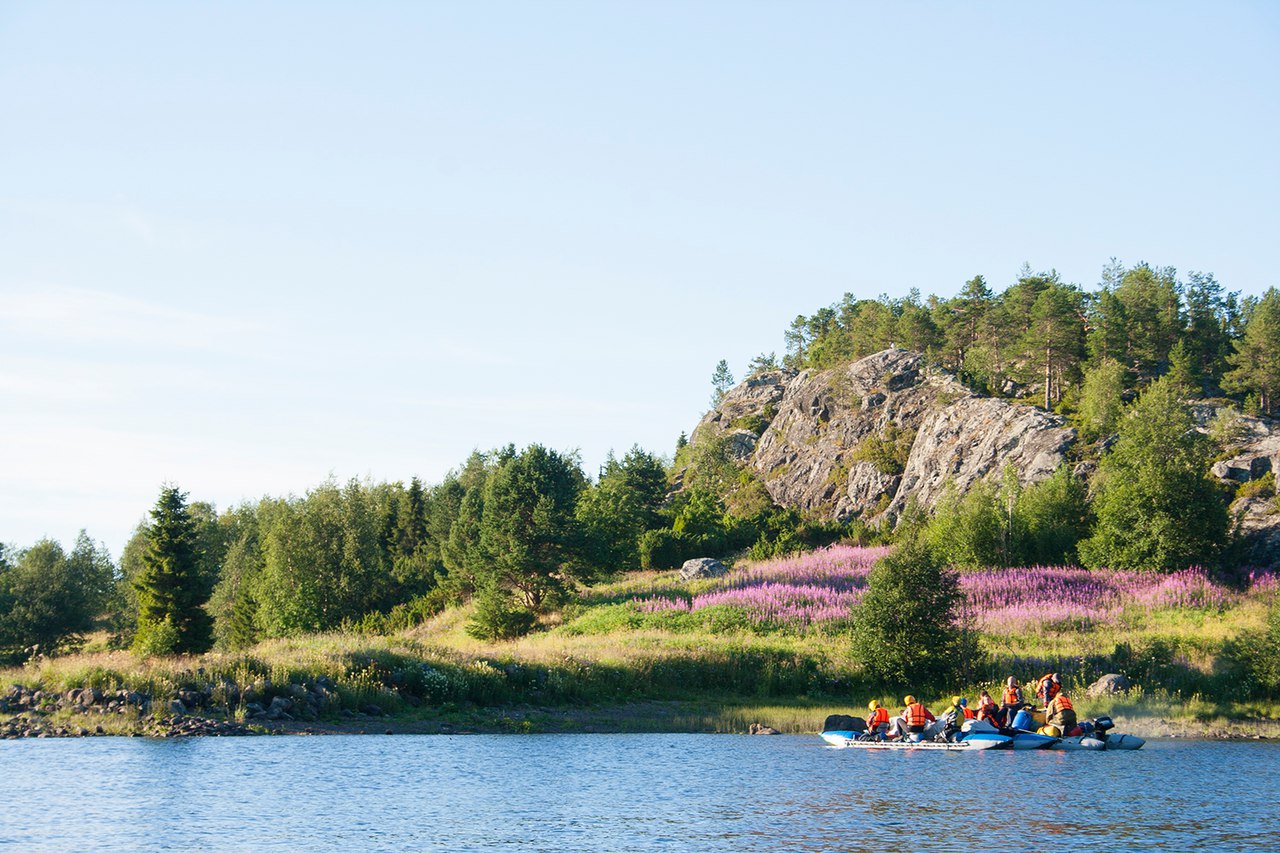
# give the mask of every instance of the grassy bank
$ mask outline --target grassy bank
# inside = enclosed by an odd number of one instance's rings
[[[839,547],[797,558],[740,565],[723,578],[683,583],[674,572],[637,573],[592,588],[525,638],[501,643],[480,642],[465,633],[467,609],[450,609],[418,627],[391,636],[333,633],[265,641],[244,652],[143,660],[94,640],[80,654],[31,662],[23,667],[0,671],[0,702],[19,684],[42,695],[35,709],[72,719],[87,715],[67,698],[73,690],[96,689],[105,697],[132,692],[151,699],[144,709],[121,700],[115,709],[89,708],[88,715],[107,729],[126,731],[142,717],[166,714],[173,699],[184,697],[192,712],[272,729],[454,731],[743,731],[756,722],[784,732],[814,732],[827,714],[861,708],[873,697],[893,707],[902,698],[865,685],[856,662],[848,613],[879,550]],[[953,691],[972,695],[1012,674],[1025,682],[1047,671],[1060,672],[1083,714],[1110,713],[1139,733],[1189,735],[1228,731],[1275,736],[1280,703],[1248,685],[1243,637],[1262,630],[1277,587],[1273,574],[1218,581],[1194,571],[1160,577],[1036,567],[964,576],[972,629],[978,632],[982,656],[965,684],[924,699],[942,705]],[[1107,672],[1123,672],[1135,684],[1128,696],[1087,698],[1083,688]],[[263,716],[277,698],[285,713],[269,720]],[[899,692],[922,692],[917,685],[902,685]]]

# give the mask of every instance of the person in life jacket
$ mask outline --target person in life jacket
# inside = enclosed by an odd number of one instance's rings
[[[943,730],[944,734],[950,739],[960,730],[966,718],[964,697],[958,696],[953,696],[950,705],[941,715],[939,719],[944,723]]]
[[[999,710],[1002,723],[1011,726],[1014,715],[1023,708],[1025,702],[1021,688],[1016,678],[1011,676],[1007,679],[1002,698],[1002,704]]]
[[[970,708],[967,697],[961,697],[960,703],[965,719],[976,719],[976,712]]]
[[[1052,699],[1058,694],[1061,689],[1058,673],[1050,673],[1041,677],[1037,683],[1036,690],[1036,695],[1041,705],[1047,708]]]
[[[907,695],[903,701],[905,706],[903,713],[892,721],[891,733],[905,738],[908,734],[923,735],[929,723],[937,722],[935,716],[912,695]]]
[[[867,727],[870,734],[876,735],[882,738],[886,735],[889,725],[890,719],[888,710],[881,705],[878,701],[872,700],[868,706],[869,715],[867,721]]]
[[[1078,720],[1076,712],[1070,699],[1065,693],[1059,690],[1049,702],[1046,708],[1046,724],[1058,727],[1062,732],[1066,733],[1076,728]]]
[[[999,707],[996,704],[988,691],[984,689],[980,693],[977,703],[978,706],[976,716],[977,720],[985,720],[998,727],[1004,723],[1000,717]]]

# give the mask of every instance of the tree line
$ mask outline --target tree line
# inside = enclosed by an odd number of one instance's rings
[[[1128,268],[1114,259],[1104,267],[1098,289],[1091,291],[1061,280],[1056,271],[1034,272],[1025,264],[1016,281],[997,295],[980,275],[966,282],[957,295],[948,299],[930,295],[926,300],[914,289],[904,298],[865,299],[850,295],[810,316],[798,315],[785,332],[786,350],[783,367],[824,369],[849,362],[894,345],[927,354],[932,364],[951,371],[976,390],[996,395],[1022,397],[1035,388],[1037,401],[1046,408],[1078,408],[1089,371],[1111,369],[1124,391],[1140,387],[1167,373],[1197,395],[1235,394],[1253,413],[1274,413],[1280,384],[1280,293],[1273,286],[1259,298],[1225,290],[1212,274],[1193,272],[1181,279],[1173,268],[1140,263]],[[763,354],[752,363],[753,371],[776,365],[775,357]]]
[[[1226,505],[1232,496],[1206,475],[1207,462],[1218,446],[1194,428],[1185,397],[1231,390],[1259,411],[1273,407],[1280,356],[1280,296],[1274,288],[1255,300],[1224,292],[1212,276],[1193,274],[1181,282],[1171,269],[1111,265],[1097,294],[1027,271],[998,297],[977,277],[953,300],[857,300],[852,297],[791,325],[785,365],[828,368],[894,344],[921,350],[977,387],[998,393],[1023,393],[1038,380],[1043,402],[1066,412],[1097,447],[1098,471],[1088,484],[1066,470],[1025,490],[1013,478],[946,495],[930,515],[910,507],[894,531],[826,521],[775,505],[758,476],[737,462],[725,436],[679,441],[672,463],[636,447],[619,459],[611,455],[592,480],[577,457],[535,445],[473,454],[437,485],[326,481],[302,496],[270,497],[222,510],[167,485],[114,566],[106,550],[82,533],[69,553],[49,540],[25,549],[0,548],[0,657],[12,660],[70,646],[95,626],[109,626],[115,644],[149,654],[243,647],[266,638],[340,629],[385,632],[417,623],[453,602],[475,601],[468,631],[489,639],[520,635],[572,597],[578,586],[609,574],[643,568],[672,568],[690,557],[738,553],[767,558],[844,538],[867,543],[907,535],[947,566],[974,566],[1061,563],[1168,570],[1230,562]],[[733,381],[723,361],[712,378],[717,400]],[[752,370],[778,367],[773,356],[760,356]],[[885,437],[885,454],[901,449]]]

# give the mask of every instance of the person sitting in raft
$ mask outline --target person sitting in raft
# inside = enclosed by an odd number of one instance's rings
[[[976,719],[976,712],[970,708],[967,697],[961,697],[959,703],[963,711],[964,717],[966,719]]]
[[[949,707],[939,717],[943,724],[942,730],[949,741],[960,731],[966,718],[964,697],[958,696],[953,696]]]
[[[977,720],[985,720],[998,727],[1002,724],[999,707],[996,704],[988,691],[984,689],[980,693],[977,703],[978,706],[976,716]]]
[[[1072,702],[1064,692],[1059,691],[1050,701],[1046,708],[1046,724],[1059,728],[1064,735],[1076,728],[1078,720]]]
[[[1003,724],[1010,725],[1015,714],[1022,708],[1025,703],[1020,685],[1015,677],[1009,676],[1006,682],[1006,686],[1003,693],[1002,704],[999,711]]]
[[[1041,677],[1038,682],[1036,688],[1036,695],[1041,705],[1047,708],[1052,699],[1058,694],[1061,689],[1058,673],[1050,673]]]
[[[923,736],[929,723],[936,722],[934,715],[912,695],[908,695],[903,699],[905,707],[903,713],[892,721],[891,734],[905,738],[909,735],[916,735]]]
[[[882,740],[886,735],[890,721],[889,712],[877,700],[873,700],[868,704],[869,715],[867,721],[867,730],[869,734],[878,735]]]

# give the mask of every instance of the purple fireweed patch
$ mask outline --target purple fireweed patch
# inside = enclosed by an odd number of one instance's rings
[[[959,575],[967,611],[973,614],[979,627],[990,633],[1008,634],[1034,630],[1081,630],[1117,624],[1127,607],[1148,611],[1168,608],[1222,610],[1238,602],[1243,595],[1280,589],[1275,571],[1254,570],[1245,579],[1245,594],[1212,579],[1200,566],[1167,575],[1103,569],[1092,571],[1072,566],[1036,566],[966,572]],[[778,559],[740,564],[722,578],[701,583],[696,594],[665,588],[633,596],[631,604],[641,613],[692,612],[717,605],[738,609],[754,624],[802,629],[848,618],[865,590],[870,569],[890,548],[837,545],[825,549]]]

